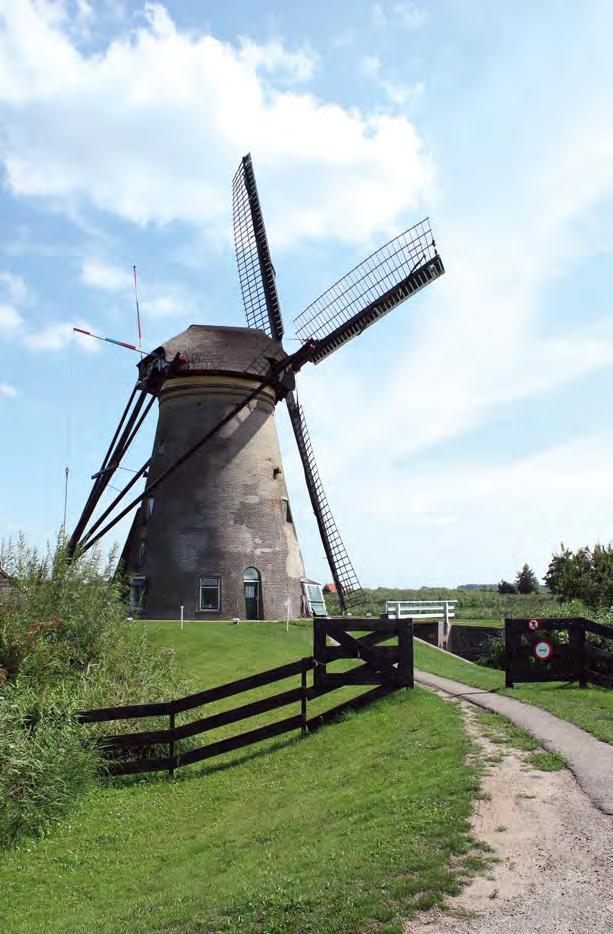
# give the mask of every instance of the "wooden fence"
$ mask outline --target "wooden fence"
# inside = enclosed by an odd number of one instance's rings
[[[412,628],[410,621],[343,620],[318,621],[313,656],[305,658],[184,697],[166,702],[102,708],[80,712],[79,719],[84,724],[154,717],[168,717],[168,728],[102,736],[98,741],[108,761],[108,769],[113,776],[167,770],[172,776],[177,768],[230,752],[296,730],[312,732],[344,711],[357,709],[400,688],[413,685]],[[299,713],[260,727],[192,749],[178,752],[177,742],[293,704],[299,705]],[[299,685],[177,726],[176,719],[178,714],[292,677],[300,677]],[[340,687],[356,684],[377,685],[368,691],[309,718],[308,703]],[[325,676],[327,662],[344,658],[359,658],[364,665],[331,675],[326,683],[316,677],[312,686],[308,685],[307,672],[321,668]],[[398,644],[372,648],[379,642],[395,638]],[[159,745],[167,747],[167,755],[151,755]],[[327,635],[335,641],[336,648],[327,646]],[[361,632],[358,638],[351,636],[348,630]],[[136,752],[142,754],[137,758],[125,758]]]
[[[505,619],[505,639],[506,661],[505,684],[512,688],[515,682],[578,681],[583,688],[589,682],[609,689],[613,688],[613,628],[584,618],[560,618]]]

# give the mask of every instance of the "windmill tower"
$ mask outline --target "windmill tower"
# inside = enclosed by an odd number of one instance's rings
[[[138,507],[121,557],[134,600],[149,618],[175,617],[180,604],[189,617],[206,619],[299,617],[310,610],[309,593],[284,477],[274,417],[275,406],[285,399],[303,467],[308,492],[343,612],[360,593],[360,585],[333,518],[318,471],[303,411],[295,395],[296,375],[305,363],[318,363],[444,272],[427,218],[398,236],[333,285],[294,320],[302,347],[290,356],[282,349],[283,321],[251,158],[245,156],[233,181],[234,236],[239,277],[248,328],[193,325],[140,360],[138,378],[68,547],[72,554],[88,549],[134,508]],[[86,531],[110,481],[156,398],[159,402],[159,416],[152,455]],[[141,478],[146,477],[145,490],[117,513],[120,502]]]

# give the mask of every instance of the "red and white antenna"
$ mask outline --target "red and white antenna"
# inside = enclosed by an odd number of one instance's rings
[[[106,342],[143,354],[142,347],[140,349],[134,345],[108,337],[102,336],[85,329],[74,326],[72,331]]]
[[[138,295],[137,273],[136,266],[137,265],[133,265],[134,286],[137,321],[137,327],[139,343],[139,349],[142,355],[142,335],[139,304]]]

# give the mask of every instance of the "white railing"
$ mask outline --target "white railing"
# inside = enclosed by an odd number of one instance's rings
[[[444,636],[448,635],[449,621],[455,617],[455,607],[456,601],[424,601],[414,600],[412,601],[386,601],[386,615],[391,619],[411,618],[416,622],[423,620],[444,620]]]

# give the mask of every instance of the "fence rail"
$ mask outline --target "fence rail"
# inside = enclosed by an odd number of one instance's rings
[[[412,626],[406,621],[358,620],[333,620],[317,621],[313,657],[308,657],[168,702],[119,706],[83,711],[77,716],[82,724],[88,724],[165,716],[169,718],[168,728],[104,735],[97,741],[108,759],[108,771],[115,776],[165,770],[173,775],[177,768],[245,747],[295,730],[312,731],[336,717],[343,711],[357,709],[402,687],[412,686]],[[236,735],[211,742],[194,749],[177,752],[177,742],[293,704],[300,704],[299,713]],[[185,724],[176,725],[176,715],[298,675],[301,685],[229,709],[209,714]],[[343,686],[365,684],[378,686],[333,708],[308,718],[307,703]],[[358,658],[364,663],[346,671],[325,675],[327,663],[347,658]],[[376,645],[395,636],[399,639],[397,646],[380,646]],[[167,755],[149,755],[160,745],[167,745]],[[307,685],[307,673],[315,668],[316,674],[313,686]],[[327,635],[339,642],[328,647]],[[120,758],[132,752],[140,758]],[[347,629],[359,632],[359,637],[349,635]]]

